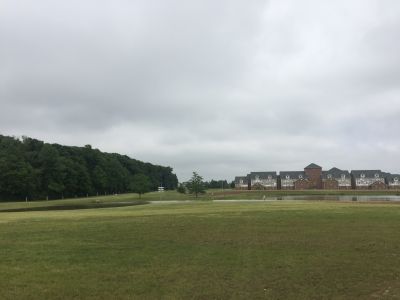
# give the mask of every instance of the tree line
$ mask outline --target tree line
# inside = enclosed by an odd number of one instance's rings
[[[204,183],[204,187],[207,189],[226,189],[233,188],[235,187],[234,182],[228,183],[227,180],[216,180],[212,179],[209,181],[205,181]]]
[[[193,174],[189,181],[179,184],[177,188],[177,192],[185,194],[186,193],[195,194],[196,199],[199,194],[204,194],[206,191],[206,189],[228,189],[236,187],[234,181],[228,184],[227,180],[216,180],[212,179],[211,181],[203,181],[203,177],[198,174],[197,172],[193,172]]]
[[[171,167],[160,166],[142,162],[117,153],[104,153],[88,145],[84,147],[64,146],[57,144],[51,144],[27,137],[17,138],[0,135],[0,200],[25,200],[26,196],[30,200],[47,198],[52,199],[58,199],[66,197],[78,197],[105,194],[122,193],[134,191],[134,176],[140,174],[148,178],[150,190],[155,190],[161,185],[170,190],[177,188],[178,180]]]

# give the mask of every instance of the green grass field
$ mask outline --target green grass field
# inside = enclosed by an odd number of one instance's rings
[[[128,207],[57,211],[0,213],[0,299],[250,299],[400,299],[400,205],[393,203],[352,203],[313,201],[280,201],[253,203],[215,203],[208,201],[171,204],[150,204]],[[10,207],[10,203],[1,203],[2,208]],[[131,196],[125,195],[120,197],[132,200]],[[93,201],[89,199],[63,201]],[[105,201],[115,201],[105,197]]]
[[[240,191],[227,189],[223,190],[219,189],[210,189],[204,194],[199,195],[197,199],[192,195],[185,194],[181,194],[175,191],[167,191],[162,193],[154,192],[143,194],[140,200],[138,194],[128,194],[112,195],[93,197],[76,198],[60,200],[41,201],[15,202],[0,202],[0,211],[4,209],[30,208],[35,207],[58,206],[70,206],[100,203],[104,204],[117,202],[119,203],[126,202],[147,201],[155,201],[176,200],[180,201],[193,200],[220,200],[233,199],[256,200],[261,200],[264,196],[268,197],[295,196],[309,196],[314,198],[320,196],[340,196],[344,195],[355,196],[400,196],[400,190],[382,190],[378,191],[368,190],[349,190],[345,191],[341,190],[297,190],[253,191]]]

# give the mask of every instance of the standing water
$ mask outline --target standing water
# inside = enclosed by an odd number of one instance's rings
[[[265,197],[261,198],[263,199],[241,200],[214,200],[214,202],[231,202],[242,201],[240,202],[247,201],[265,201],[288,200],[317,200],[340,201],[358,201],[362,202],[379,201],[395,201],[393,202],[400,201],[400,195],[383,195],[379,196],[361,195],[355,196],[357,195],[303,195],[305,196],[299,195],[294,195],[292,196],[287,196]]]

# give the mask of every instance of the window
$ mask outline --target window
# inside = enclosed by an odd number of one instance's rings
[[[286,179],[290,179],[290,175],[286,175]]]
[[[302,179],[303,177],[304,176],[300,174],[299,177],[299,179]]]
[[[398,177],[395,177],[394,180],[394,182],[398,182]]]
[[[379,174],[377,172],[375,175],[375,178],[379,178]]]
[[[268,175],[268,179],[271,180],[272,178],[272,176],[270,175]]]
[[[255,177],[256,182],[257,181],[259,181],[259,176],[257,174]]]
[[[327,177],[328,179],[332,179],[332,174],[328,174]]]
[[[360,176],[361,178],[365,178],[365,174],[363,172]]]
[[[240,182],[240,184],[243,184],[243,179],[241,179]]]
[[[343,181],[346,177],[346,175],[345,174],[341,174],[341,178]]]

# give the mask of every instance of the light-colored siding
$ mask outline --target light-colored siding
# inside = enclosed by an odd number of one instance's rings
[[[374,183],[376,182],[380,182],[385,183],[384,178],[370,178],[364,177],[366,178],[357,178],[355,182],[357,187],[368,187]]]
[[[251,185],[253,186],[258,184],[263,186],[266,187],[271,187],[269,188],[277,187],[277,179],[270,178],[272,179],[252,179],[251,181]]]

